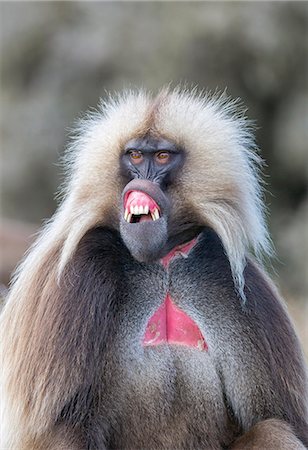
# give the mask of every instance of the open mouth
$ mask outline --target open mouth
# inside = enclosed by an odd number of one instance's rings
[[[124,218],[126,222],[131,223],[138,223],[148,221],[155,221],[159,219],[161,215],[160,209],[156,202],[147,194],[141,191],[132,190],[126,193],[124,199]]]

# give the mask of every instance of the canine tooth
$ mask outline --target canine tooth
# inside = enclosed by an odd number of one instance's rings
[[[156,219],[156,218],[153,211],[152,213],[151,211],[151,216],[153,221],[157,220]]]
[[[132,215],[133,214],[129,213],[126,220],[127,220],[128,224],[129,222],[130,224]]]
[[[153,211],[153,215],[154,214],[156,220],[158,220],[160,216],[159,217],[159,212],[157,208]]]
[[[126,207],[124,214],[124,218],[127,222],[127,219],[129,212],[127,208]]]

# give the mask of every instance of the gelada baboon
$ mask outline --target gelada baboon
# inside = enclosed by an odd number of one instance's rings
[[[161,92],[155,99],[145,92],[127,93],[102,105],[81,123],[67,155],[68,178],[61,205],[18,270],[1,318],[2,448],[14,450],[51,449],[75,450],[96,449],[154,450],[219,449],[304,449],[308,444],[307,413],[307,383],[302,353],[285,308],[271,282],[260,267],[258,256],[271,252],[265,223],[259,176],[260,162],[248,124],[242,114],[236,114],[234,102],[179,90]]]

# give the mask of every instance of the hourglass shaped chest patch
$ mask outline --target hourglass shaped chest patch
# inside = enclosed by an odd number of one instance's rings
[[[196,348],[202,351],[206,351],[208,347],[204,338],[197,324],[181,309],[174,303],[168,292],[163,303],[152,316],[148,322],[143,340],[143,346],[154,346],[162,344],[173,344],[187,346]],[[172,260],[179,255],[185,257],[197,242],[197,238],[181,246],[175,247],[169,254],[162,258],[161,262],[166,269]]]

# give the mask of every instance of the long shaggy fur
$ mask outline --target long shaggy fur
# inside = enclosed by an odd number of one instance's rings
[[[224,95],[214,97],[197,95],[177,90],[173,92],[163,91],[154,99],[144,92],[136,94],[128,93],[114,101],[101,104],[99,112],[87,118],[80,126],[80,133],[68,152],[68,167],[72,175],[67,191],[71,193],[65,201],[64,216],[67,217],[70,205],[70,219],[74,210],[76,227],[71,226],[61,257],[60,272],[72,254],[84,230],[97,223],[108,221],[114,217],[106,217],[106,211],[112,208],[115,199],[120,193],[118,180],[114,178],[113,168],[118,166],[118,160],[123,144],[131,138],[149,132],[163,136],[185,149],[188,161],[184,170],[178,180],[179,194],[173,193],[179,201],[176,206],[180,211],[187,205],[194,208],[203,223],[212,227],[221,238],[230,262],[235,283],[240,293],[243,293],[243,272],[247,250],[252,250],[257,257],[271,253],[271,247],[264,219],[264,209],[259,178],[261,161],[256,152],[256,148],[249,124],[245,117],[239,115],[236,102],[228,100]],[[127,117],[131,120],[128,126]]]
[[[51,322],[56,321],[57,303],[61,301],[58,287],[63,273],[81,239],[87,231],[98,224],[115,226],[118,222],[120,198],[123,187],[115,173],[124,144],[130,139],[149,132],[160,135],[176,143],[185,150],[187,162],[172,192],[176,210],[185,215],[188,205],[196,212],[201,223],[214,229],[221,238],[231,266],[235,286],[242,297],[244,284],[243,274],[247,253],[251,250],[257,255],[270,253],[270,244],[264,220],[264,211],[259,180],[260,160],[246,119],[237,115],[236,104],[221,97],[203,96],[180,90],[170,92],[164,90],[155,99],[145,92],[128,92],[116,99],[101,103],[97,112],[89,114],[80,124],[66,156],[67,182],[63,191],[63,201],[53,219],[48,223],[16,274],[12,289],[0,319],[1,357],[1,423],[4,448],[15,448],[14,443],[23,435],[31,435],[31,428],[35,429],[39,420],[42,433],[54,419],[51,415],[62,396],[66,396],[71,384],[69,368],[54,364],[53,369],[61,383],[51,387],[54,373],[49,373],[50,367],[48,362],[54,355],[44,354],[44,347],[33,350],[39,330],[39,318],[49,313]],[[49,394],[45,395],[44,387],[49,385]]]

